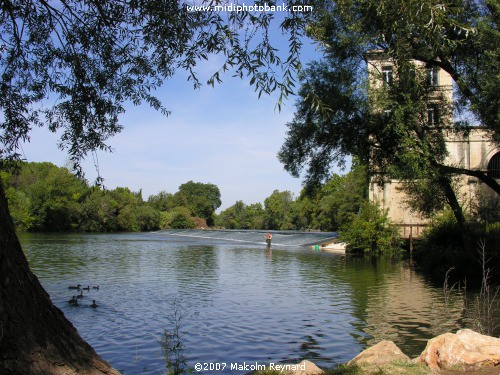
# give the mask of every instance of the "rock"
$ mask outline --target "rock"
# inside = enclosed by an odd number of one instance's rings
[[[405,362],[410,362],[410,358],[407,356],[391,341],[384,340],[358,354],[355,358],[348,362],[348,365],[352,365],[354,364],[362,366],[369,365],[375,365],[379,366],[391,363],[396,361]]]
[[[317,375],[325,373],[312,362],[307,360],[303,360],[298,364],[274,364],[273,367],[269,367],[270,370],[276,370],[283,374],[290,375]]]
[[[460,370],[464,371],[484,369],[498,366],[500,371],[500,339],[488,336],[482,335],[469,329],[459,330],[456,334],[448,333],[438,336],[428,341],[427,345],[422,353],[417,359],[418,362],[424,362],[433,370],[443,369],[448,370]]]
[[[312,362],[307,360],[303,360],[297,365],[297,369],[294,369],[296,370],[290,372],[290,375],[316,375],[323,374],[324,372]]]

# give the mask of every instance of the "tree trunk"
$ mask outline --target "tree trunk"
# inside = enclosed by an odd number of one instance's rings
[[[53,305],[47,293],[43,288],[37,278],[31,271],[16,234],[13,222],[10,216],[2,180],[0,178],[0,373],[21,375],[38,374],[120,374],[95,352],[93,348],[82,339],[70,321],[66,319],[61,310]]]
[[[462,208],[453,189],[450,178],[447,176],[442,175],[439,179],[439,183],[444,191],[448,204],[452,210],[454,214],[455,218],[460,229],[462,244],[465,254],[469,257],[471,261],[475,261],[477,258],[471,243],[469,235],[467,231],[466,221],[463,212]]]
[[[441,176],[439,179],[439,183],[443,190],[447,200],[448,205],[449,205],[453,212],[460,229],[463,231],[466,222],[465,218],[463,214],[462,208],[459,203],[454,190],[453,190],[450,179],[446,176]]]

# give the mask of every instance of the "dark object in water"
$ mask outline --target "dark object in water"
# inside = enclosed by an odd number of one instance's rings
[[[68,289],[75,289],[79,290],[81,286],[81,284],[79,284],[75,286],[69,286]]]
[[[93,286],[92,289],[99,290],[99,285],[95,286]]]
[[[93,302],[90,306],[93,308],[97,308],[99,306],[97,305],[95,300],[93,300]]]
[[[89,291],[90,290],[90,286],[86,286],[88,287],[84,287],[81,289]]]
[[[80,298],[80,299],[84,297],[83,295],[83,291],[81,291],[79,295],[76,296],[76,298]]]

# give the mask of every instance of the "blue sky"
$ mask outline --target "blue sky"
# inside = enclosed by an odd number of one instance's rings
[[[186,74],[181,72],[168,81],[155,94],[172,113],[167,118],[146,105],[129,107],[120,120],[125,129],[107,142],[115,149],[113,153],[97,152],[100,173],[107,188],[127,187],[134,191],[142,190],[144,199],[163,190],[174,194],[181,184],[190,181],[215,184],[220,188],[222,204],[219,211],[232,205],[238,200],[250,204],[264,201],[275,189],[291,191],[296,197],[301,191],[301,180],[290,176],[279,162],[276,156],[285,138],[286,124],[293,117],[295,97],[290,98],[279,113],[276,107],[278,95],[258,97],[247,80],[241,80],[230,75],[223,77],[224,82],[214,88],[204,85],[200,90],[193,90],[191,83],[186,81]],[[66,165],[67,153],[57,148],[57,136],[43,127],[32,130],[30,143],[22,146],[27,161],[49,161],[59,166]],[[87,179],[92,182],[97,174],[90,154],[84,164]],[[214,71],[219,58],[215,57],[199,67],[202,76]],[[319,56],[312,45],[305,45],[303,57],[304,63]]]

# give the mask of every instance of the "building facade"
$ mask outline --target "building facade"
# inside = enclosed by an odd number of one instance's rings
[[[493,142],[485,129],[474,128],[466,134],[453,130],[453,84],[451,76],[442,69],[434,68],[427,69],[423,63],[416,61],[414,66],[421,67],[426,76],[427,82],[433,89],[433,93],[430,97],[431,102],[434,94],[445,100],[440,100],[440,105],[448,106],[449,110],[441,110],[429,104],[427,111],[427,123],[433,124],[438,122],[448,124],[447,130],[444,130],[446,147],[448,155],[445,161],[446,165],[485,172],[494,178],[500,179],[500,145]],[[389,217],[392,221],[405,227],[412,226],[418,229],[413,233],[417,235],[421,232],[420,227],[427,224],[429,220],[410,210],[406,202],[408,196],[401,190],[404,182],[379,173],[372,169],[369,190],[369,197],[371,202],[378,202],[381,207],[388,210]],[[477,199],[490,198],[498,201],[497,195],[487,186],[474,177],[459,175],[457,179],[457,195],[466,213],[471,212],[477,207]],[[366,54],[367,67],[369,78],[370,90],[376,90],[384,84],[392,84],[396,77],[393,63],[383,53],[377,51]],[[404,230],[406,236],[410,233]]]

